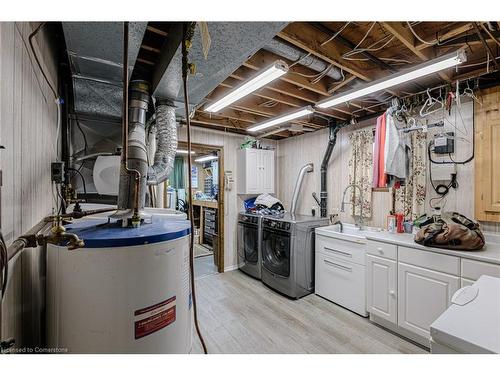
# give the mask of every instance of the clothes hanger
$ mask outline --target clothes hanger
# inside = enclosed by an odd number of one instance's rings
[[[433,98],[430,94],[430,90],[428,88],[427,90],[427,98],[424,104],[420,110],[420,115],[421,117],[425,117],[431,114],[439,111],[444,108],[444,101]],[[437,108],[431,109],[437,105],[439,105],[439,107]]]

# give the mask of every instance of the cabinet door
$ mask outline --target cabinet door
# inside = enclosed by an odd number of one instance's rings
[[[371,255],[366,255],[366,261],[367,281],[366,285],[367,291],[367,296],[368,312],[395,324],[397,324],[397,265],[396,261]]]
[[[475,217],[479,220],[500,222],[500,168],[498,168],[500,161],[500,89],[497,87],[481,91],[483,99],[483,105],[474,105],[475,138],[475,146],[476,154],[474,159],[475,181]]]
[[[425,338],[430,338],[430,325],[447,309],[450,304],[451,298],[460,286],[460,281],[459,277],[399,262],[398,267],[398,325]]]
[[[265,150],[261,152],[262,161],[261,166],[262,167],[261,171],[262,181],[261,179],[262,185],[262,193],[274,193],[274,152]]]
[[[257,150],[253,149],[247,149],[246,152],[246,193],[251,194],[255,193],[256,194],[261,193],[261,168],[260,170],[261,162],[261,155]]]

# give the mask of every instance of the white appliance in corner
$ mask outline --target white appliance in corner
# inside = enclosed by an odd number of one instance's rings
[[[441,354],[464,353],[500,353],[500,278],[483,275],[473,285],[462,288],[453,295],[450,307],[436,320],[430,326],[431,341],[430,339],[431,353]]]
[[[366,240],[359,232],[358,228],[348,224],[344,224],[343,232],[337,225],[315,228],[315,293],[364,317],[368,316],[366,302],[365,267]]]

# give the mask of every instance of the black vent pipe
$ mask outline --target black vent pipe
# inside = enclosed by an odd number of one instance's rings
[[[329,162],[334,148],[337,140],[337,132],[347,124],[338,125],[336,120],[332,119],[329,123],[329,139],[327,147],[322,161],[320,170],[321,174],[321,180],[320,203],[320,217],[327,217],[327,198],[328,194],[327,189],[327,171]]]

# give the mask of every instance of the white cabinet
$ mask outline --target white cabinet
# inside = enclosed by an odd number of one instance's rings
[[[274,151],[248,148],[250,149],[243,149],[238,151],[237,158],[238,169],[237,182],[237,194],[251,194],[274,193],[274,178],[275,172],[274,168],[275,164],[274,159]]]
[[[397,324],[397,262],[393,260],[380,257],[368,254],[366,257],[367,287],[367,302],[368,312],[395,324]]]
[[[398,267],[398,325],[401,327],[426,338],[430,338],[430,326],[449,306],[453,295],[460,287],[460,277],[404,263],[399,262]]]
[[[353,241],[347,241],[316,234],[315,279],[315,293],[356,313],[363,316],[367,317],[366,300],[365,275],[365,244]]]

